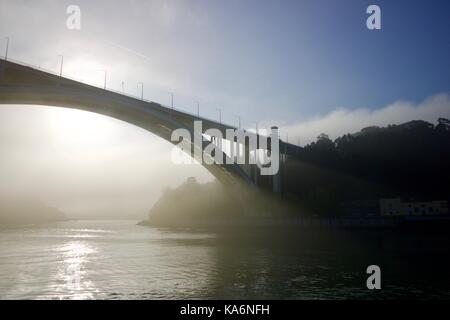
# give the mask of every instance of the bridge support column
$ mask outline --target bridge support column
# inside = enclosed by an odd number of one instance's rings
[[[3,79],[4,77],[6,66],[6,61],[2,59],[0,65],[0,79]]]
[[[279,171],[276,175],[273,175],[273,192],[276,193],[281,193],[281,175]]]
[[[282,184],[281,183],[281,174],[283,162],[282,163],[283,157],[282,152],[282,148],[280,148],[279,159],[279,168],[278,172],[274,175],[273,174],[272,185],[272,191],[275,193],[279,193],[280,195],[282,190],[281,188]],[[271,129],[274,130],[278,130],[278,127],[276,126],[272,126]],[[273,154],[270,155],[273,156]],[[278,134],[277,137],[279,136]]]
[[[258,176],[259,172],[258,171],[258,165],[254,165],[254,183],[257,187],[258,185]]]

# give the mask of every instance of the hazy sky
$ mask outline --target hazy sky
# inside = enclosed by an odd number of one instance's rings
[[[372,1],[356,0],[330,1],[186,0],[180,1],[124,1],[0,0],[0,37],[11,37],[9,57],[56,71],[59,67],[59,55],[64,54],[64,74],[97,85],[102,85],[104,68],[108,70],[108,88],[122,90],[122,82],[127,93],[140,95],[139,81],[145,82],[145,97],[164,104],[170,104],[170,92],[174,93],[176,107],[195,113],[196,100],[200,101],[201,115],[218,119],[217,107],[221,108],[223,121],[236,124],[239,113],[245,126],[278,124],[295,141],[309,142],[321,132],[329,133],[332,137],[373,124],[397,123],[417,118],[433,121],[440,116],[450,117],[450,18],[450,1]],[[142,130],[112,119],[80,112],[49,108],[2,106],[0,110],[0,191],[10,190],[39,192],[45,200],[71,212],[110,211],[132,210],[141,213],[147,210],[165,186],[175,186],[192,174],[205,182],[212,177],[200,166],[176,167],[170,163],[169,144]],[[371,31],[366,28],[366,8],[371,4],[379,4],[382,14],[382,30]],[[81,8],[81,30],[68,30],[66,8],[73,3]],[[0,55],[4,55],[5,41],[0,38]]]

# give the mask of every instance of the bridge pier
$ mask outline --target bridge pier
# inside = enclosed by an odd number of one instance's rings
[[[280,148],[279,159],[279,169],[277,173],[273,175],[272,182],[272,189],[273,193],[276,193],[281,194],[282,190],[281,186],[282,186],[281,176],[281,172],[283,167],[283,159],[282,148]],[[271,130],[277,130],[278,132],[278,128],[277,126],[273,126],[272,125]],[[279,135],[280,134],[277,134],[277,138]],[[270,155],[273,156],[273,154]]]
[[[2,59],[1,58],[0,69],[0,79],[3,79],[4,77],[4,75],[6,67],[6,61]]]

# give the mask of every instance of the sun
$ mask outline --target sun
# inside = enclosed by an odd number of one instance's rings
[[[112,142],[120,129],[116,119],[91,112],[67,108],[53,107],[49,107],[48,112],[48,122],[56,140],[61,140],[66,143],[76,144],[80,144],[88,146],[103,144]]]

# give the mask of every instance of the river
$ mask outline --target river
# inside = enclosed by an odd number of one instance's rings
[[[79,221],[55,223],[41,226],[4,227],[0,229],[0,299],[295,299],[343,299],[450,298],[450,284],[449,239],[445,234],[390,231],[354,231],[346,230],[278,233],[267,230],[226,233],[158,229],[136,225],[137,221]],[[366,267],[373,264],[380,266],[382,290],[368,290],[366,286]]]

